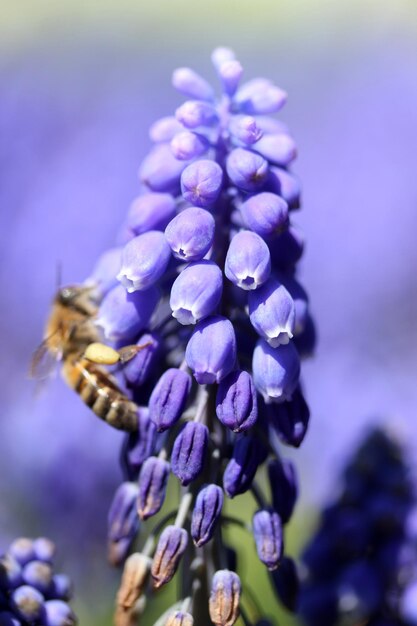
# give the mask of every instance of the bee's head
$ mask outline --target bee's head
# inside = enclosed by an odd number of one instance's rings
[[[65,306],[69,306],[73,305],[76,301],[84,292],[83,288],[79,286],[67,286],[60,289],[57,294],[56,299],[59,303]]]

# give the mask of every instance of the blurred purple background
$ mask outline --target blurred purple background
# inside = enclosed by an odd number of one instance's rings
[[[157,117],[170,113],[180,100],[169,85],[172,69],[187,64],[213,78],[208,55],[217,44],[232,45],[245,68],[245,76],[267,75],[290,93],[284,116],[297,140],[300,157],[293,168],[304,183],[303,211],[296,217],[309,242],[300,275],[309,292],[319,331],[318,355],[304,367],[305,388],[312,407],[311,431],[296,458],[301,467],[304,503],[321,500],[352,443],[368,422],[385,419],[400,427],[417,450],[416,400],[417,342],[417,244],[417,182],[415,156],[417,141],[417,67],[416,10],[400,1],[403,13],[369,2],[351,5],[343,0],[337,10],[320,1],[316,13],[301,1],[298,18],[286,3],[265,2],[265,13],[259,15],[246,1],[238,16],[227,7],[220,29],[221,3],[205,9],[205,29],[195,32],[196,9],[187,1],[188,20],[184,22],[166,2],[158,2],[142,19],[138,8],[120,14],[112,28],[109,13],[91,29],[91,15],[72,16],[71,26],[52,19],[15,42],[5,43],[0,66],[0,245],[2,419],[0,441],[1,495],[0,536],[39,532],[61,540],[67,553],[76,545],[91,558],[82,566],[86,581],[95,572],[95,588],[109,576],[93,557],[102,555],[108,503],[120,477],[117,461],[120,437],[92,416],[58,378],[37,398],[27,372],[31,355],[42,337],[44,321],[55,289],[57,263],[62,263],[64,283],[85,279],[99,253],[113,243],[126,209],[138,190],[137,168],[148,147],[147,128]],[[160,22],[157,7],[167,9],[167,23]]]

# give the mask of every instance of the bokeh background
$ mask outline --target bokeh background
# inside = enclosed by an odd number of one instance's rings
[[[299,156],[294,168],[303,181],[304,203],[297,220],[309,242],[300,275],[310,294],[320,336],[316,355],[304,368],[305,385],[313,416],[307,441],[295,455],[301,473],[302,495],[288,541],[295,554],[313,523],[315,510],[336,485],[338,469],[366,426],[375,421],[388,421],[403,433],[412,455],[417,456],[417,282],[417,169],[417,5],[415,0],[217,0],[89,1],[0,1],[0,368],[1,390],[0,452],[0,540],[2,549],[13,535],[44,533],[59,541],[61,560],[77,582],[77,608],[83,624],[108,624],[118,574],[111,573],[104,559],[106,511],[120,476],[117,460],[120,438],[88,413],[57,377],[39,396],[26,376],[31,355],[42,335],[44,319],[56,287],[56,267],[62,265],[64,282],[77,282],[87,277],[98,254],[113,244],[123,215],[138,190],[137,168],[149,145],[146,129],[158,117],[171,112],[181,100],[169,85],[172,69],[187,64],[214,79],[208,56],[217,44],[234,47],[248,77],[264,75],[275,80],[291,96],[282,116],[299,142]],[[255,572],[264,605],[272,616],[277,611],[263,571],[257,568],[250,548],[243,556],[245,568]],[[235,542],[246,545],[247,541],[237,533]]]

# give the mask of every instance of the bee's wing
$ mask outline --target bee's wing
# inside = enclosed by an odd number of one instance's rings
[[[56,371],[57,363],[62,359],[62,352],[58,349],[52,349],[48,344],[50,338],[48,337],[43,341],[35,351],[32,358],[29,371],[29,377],[38,380],[43,380],[51,376]]]

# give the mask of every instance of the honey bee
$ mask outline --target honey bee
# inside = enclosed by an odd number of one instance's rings
[[[102,366],[126,362],[146,346],[126,346],[116,351],[100,342],[100,335],[94,321],[97,311],[97,304],[92,296],[93,287],[74,285],[59,289],[55,296],[45,330],[45,339],[33,355],[30,373],[33,378],[41,379],[49,375],[57,362],[62,362],[62,376],[66,383],[79,394],[84,403],[99,417],[115,428],[127,431],[137,430],[137,405],[128,399],[118,385],[116,379]]]

